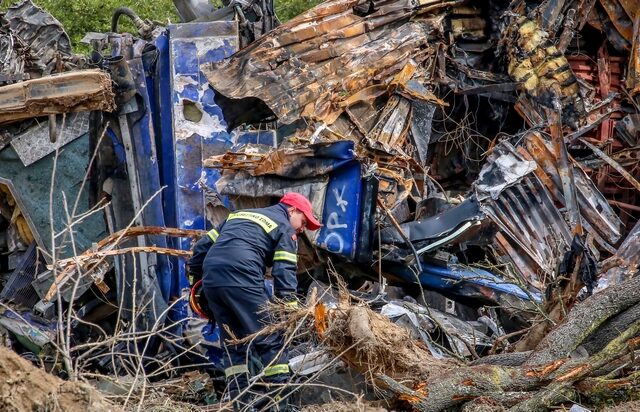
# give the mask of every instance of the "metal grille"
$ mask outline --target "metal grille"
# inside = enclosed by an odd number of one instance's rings
[[[31,284],[35,278],[37,274],[45,269],[45,262],[41,255],[37,253],[36,243],[35,242],[30,245],[7,282],[0,295],[0,300],[29,308],[36,304],[39,298]]]

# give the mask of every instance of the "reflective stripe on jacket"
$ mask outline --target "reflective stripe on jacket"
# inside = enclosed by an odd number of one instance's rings
[[[242,210],[231,213],[225,222],[217,229],[219,233],[215,242],[211,241],[210,247],[202,264],[203,272],[203,283],[205,287],[237,286],[262,288],[266,268],[272,266],[272,274],[274,281],[274,291],[277,296],[283,296],[295,292],[297,285],[296,273],[297,263],[297,243],[295,231],[290,223],[286,205],[278,204],[267,208]]]

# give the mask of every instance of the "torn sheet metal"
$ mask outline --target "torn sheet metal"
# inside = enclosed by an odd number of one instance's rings
[[[640,20],[636,15],[633,20],[633,36],[631,40],[631,50],[627,72],[627,76],[625,80],[626,87],[629,89],[632,96],[636,96],[640,91]],[[640,5],[637,1],[631,1],[630,3],[635,6],[634,11],[637,15]]]
[[[598,291],[608,286],[620,283],[633,276],[637,276],[640,266],[640,222],[638,222],[614,255],[602,263],[603,265],[610,268],[598,279]]]
[[[542,295],[536,291],[525,290],[516,283],[512,283],[485,270],[456,264],[449,264],[445,266],[441,266],[428,263],[422,263],[422,272],[418,274],[404,264],[388,262],[383,262],[383,270],[386,276],[393,278],[399,278],[406,282],[413,283],[419,283],[426,288],[441,291],[465,299],[476,299],[481,302],[488,302],[508,308],[524,308],[533,301],[542,303]]]
[[[49,121],[45,120],[18,134],[13,137],[11,144],[25,166],[28,166],[32,164],[79,137],[87,134],[89,127],[89,113],[85,112],[78,112],[56,117],[56,128],[59,130],[56,142],[52,143],[50,139],[49,128]]]
[[[335,0],[319,5],[275,29],[229,59],[220,63],[206,65],[201,68],[213,87],[227,97],[237,99],[248,97],[257,97],[265,103],[281,122],[288,124],[304,116],[332,124],[344,110],[342,103],[371,84],[388,84],[415,56],[414,52],[429,43],[430,31],[435,30],[438,24],[427,20],[412,21],[397,25],[420,11],[420,5],[401,0],[372,6],[373,13],[360,13],[357,0]],[[437,8],[440,2],[434,1],[423,7]],[[278,65],[271,65],[272,60],[278,60]],[[224,113],[230,122],[234,123],[228,114]]]
[[[500,248],[510,259],[515,270],[520,272],[529,283],[539,288],[544,284],[545,277],[550,276],[555,272],[558,263],[571,243],[572,237],[569,227],[556,207],[551,197],[543,184],[535,174],[536,167],[527,167],[519,179],[508,186],[504,184],[503,176],[513,176],[510,170],[506,175],[498,160],[503,159],[502,164],[531,164],[516,153],[514,147],[504,142],[500,146],[496,147],[476,182],[476,187],[485,188],[494,185],[503,187],[502,191],[484,195],[487,191],[480,189],[479,195],[483,200],[481,208],[499,228],[499,234],[495,239]],[[534,263],[525,263],[528,259]]]
[[[111,111],[114,107],[113,93],[111,87],[111,78],[105,73],[98,70],[84,70],[49,76],[20,83],[0,87],[0,95],[2,99],[0,103],[0,125],[44,115],[95,110]]]
[[[493,342],[489,337],[466,322],[433,308],[426,308],[410,302],[402,301],[392,301],[381,308],[381,314],[387,316],[395,323],[408,329],[414,338],[422,340],[436,359],[442,359],[446,356],[439,347],[446,343],[455,354],[465,357],[470,356],[469,346],[474,347],[477,353],[481,353],[491,347]],[[441,343],[443,336],[446,341]],[[433,341],[438,342],[436,346]]]
[[[572,159],[575,188],[583,224],[586,230],[592,234],[603,248],[610,249],[619,240],[623,230],[621,221],[593,182],[576,162]],[[540,167],[536,172],[547,188],[557,201],[564,205],[565,201],[561,188],[562,184],[560,180],[558,168],[558,160],[551,147],[551,143],[539,133],[535,132],[528,134],[524,141],[528,154],[521,152],[525,157],[534,159]]]
[[[482,212],[478,201],[476,197],[469,197],[459,204],[448,209],[437,215],[401,224],[400,226],[410,241],[416,243],[418,248],[436,243],[440,246],[451,243],[472,226],[464,224],[468,223],[473,224],[482,220],[484,216]],[[405,243],[403,238],[394,227],[388,227],[381,230],[381,238],[383,243],[390,244],[394,243],[401,245]],[[464,231],[455,232],[462,227],[466,227]],[[447,238],[446,242],[440,242],[443,238]]]
[[[8,22],[13,35],[17,38],[16,40],[28,46],[28,58],[25,65],[26,72],[39,77],[66,70],[66,62],[71,60],[73,54],[70,40],[59,21],[29,0],[23,0],[8,8],[4,17]]]
[[[610,42],[621,52],[629,50],[632,44],[634,35],[634,23],[637,17],[636,14],[640,4],[637,0],[598,0],[598,4],[594,8],[594,13],[593,18],[599,20],[599,23],[604,30]]]
[[[10,331],[16,339],[30,351],[35,354],[39,354],[42,350],[48,353],[53,353],[56,340],[56,328],[54,324],[48,324],[36,319],[34,315],[26,311],[19,313],[11,311],[5,311],[0,317],[0,327]]]
[[[0,56],[5,56],[0,63],[0,85],[7,83],[29,79],[30,75],[25,73],[26,53],[27,46],[14,34],[4,16],[0,15]]]
[[[351,140],[338,142],[320,143],[302,146],[298,145],[291,146],[287,145],[275,150],[271,147],[250,145],[244,147],[238,151],[225,153],[224,155],[212,157],[204,161],[204,167],[222,170],[246,170],[253,176],[271,175],[296,179],[302,176],[309,177],[325,175],[341,167],[355,158],[354,144]]]
[[[536,133],[531,133],[524,138],[526,148],[517,149],[505,141],[495,148],[475,185],[482,202],[482,209],[500,229],[494,240],[499,248],[512,264],[513,268],[531,284],[540,289],[552,278],[563,255],[570,248],[573,236],[567,222],[568,217],[562,215],[556,205],[564,202],[556,157],[552,153],[549,142]],[[609,251],[620,236],[621,222],[591,180],[574,164],[575,189],[577,193],[581,216],[585,229],[596,241],[602,250]],[[519,179],[507,179],[514,176],[512,168],[505,171],[503,165],[536,165],[526,169]],[[502,191],[490,192],[485,188],[501,187]],[[599,255],[598,249],[591,245],[592,253]],[[510,159],[501,163],[499,159]]]
[[[233,197],[239,196],[256,198],[269,197],[281,197],[288,191],[295,191],[311,198],[316,194],[325,191],[329,180],[327,176],[318,176],[306,179],[298,179],[294,180],[281,178],[273,176],[252,176],[247,172],[241,171],[239,172],[226,172],[216,183],[216,190],[222,195]]]

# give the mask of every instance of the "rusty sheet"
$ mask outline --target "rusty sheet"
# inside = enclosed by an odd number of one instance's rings
[[[561,209],[557,206],[565,204],[557,157],[551,149],[551,142],[537,132],[530,132],[523,140],[523,146],[515,147],[507,142],[503,142],[494,148],[474,186],[483,211],[497,226],[499,231],[494,241],[503,256],[530,284],[540,286],[553,276],[564,253],[570,248],[573,236],[566,209]],[[581,220],[585,231],[595,244],[588,244],[591,250],[597,257],[603,252],[615,252],[614,246],[621,237],[622,223],[607,201],[580,167],[571,159],[574,174],[573,187],[576,192]]]
[[[407,0],[379,1],[371,3],[354,0],[336,0],[326,2],[291,20],[223,62],[203,65],[201,69],[215,90],[230,98],[256,97],[265,102],[281,121],[288,124],[303,116],[332,124],[344,110],[339,103],[372,84],[388,84],[411,60],[420,58],[415,51],[429,44],[430,32],[437,28],[436,21],[422,20],[398,24],[421,11],[421,7],[432,8],[443,2],[431,1],[421,5]],[[360,8],[376,10],[369,14]]]
[[[622,232],[622,223],[602,194],[597,188],[593,182],[579,166],[576,161],[572,160],[577,198],[583,223],[588,232],[592,232],[603,248],[609,249],[620,239]],[[546,187],[560,204],[565,205],[565,200],[562,191],[562,185],[559,175],[557,158],[552,149],[550,141],[544,139],[539,132],[528,133],[525,143],[526,149],[532,158],[537,162],[544,174],[541,178],[545,183]]]
[[[97,70],[84,70],[49,76],[20,83],[0,87],[0,125],[44,115],[97,110],[112,111],[115,106],[110,77],[104,72]]]
[[[633,36],[631,40],[632,44],[631,51],[629,58],[629,63],[625,82],[627,87],[633,96],[637,95],[640,91],[640,14],[639,14],[633,18]],[[635,10],[640,9],[640,4],[637,4]]]

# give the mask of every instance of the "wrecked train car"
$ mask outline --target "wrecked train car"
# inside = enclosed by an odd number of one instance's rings
[[[144,342],[146,352],[172,362],[184,362],[175,341],[207,338],[206,356],[216,366],[220,359],[215,328],[190,317],[184,266],[193,239],[225,217],[229,209],[265,206],[292,189],[308,196],[325,226],[300,240],[300,294],[314,281],[327,281],[337,271],[353,289],[387,305],[383,312],[393,319],[410,319],[416,336],[428,341],[412,319],[425,319],[424,306],[439,310],[437,322],[450,324],[449,347],[467,357],[469,348],[455,336],[465,335],[479,351],[490,349],[497,338],[527,326],[567,277],[576,276],[587,294],[597,288],[598,275],[606,269],[609,284],[637,273],[638,152],[635,12],[627,2],[603,1],[485,2],[329,0],[280,26],[271,9],[212,10],[197,2],[176,2],[184,23],[162,26],[137,18],[138,36],[113,31],[85,36],[94,52],[84,60],[73,54],[59,23],[35,34],[21,15],[44,12],[25,0],[3,15],[2,30],[17,41],[1,45],[10,57],[2,68],[0,93],[13,98],[0,108],[0,181],[3,289],[0,296],[5,304],[26,309],[20,319],[5,310],[0,324],[24,345],[33,335],[55,339],[57,298],[94,323],[164,331]],[[90,366],[111,372],[122,367],[105,356]],[[410,310],[396,301],[403,297],[415,300]],[[41,341],[27,345],[33,353],[47,346]],[[78,328],[83,340],[97,330]],[[123,354],[133,348],[121,342]]]

